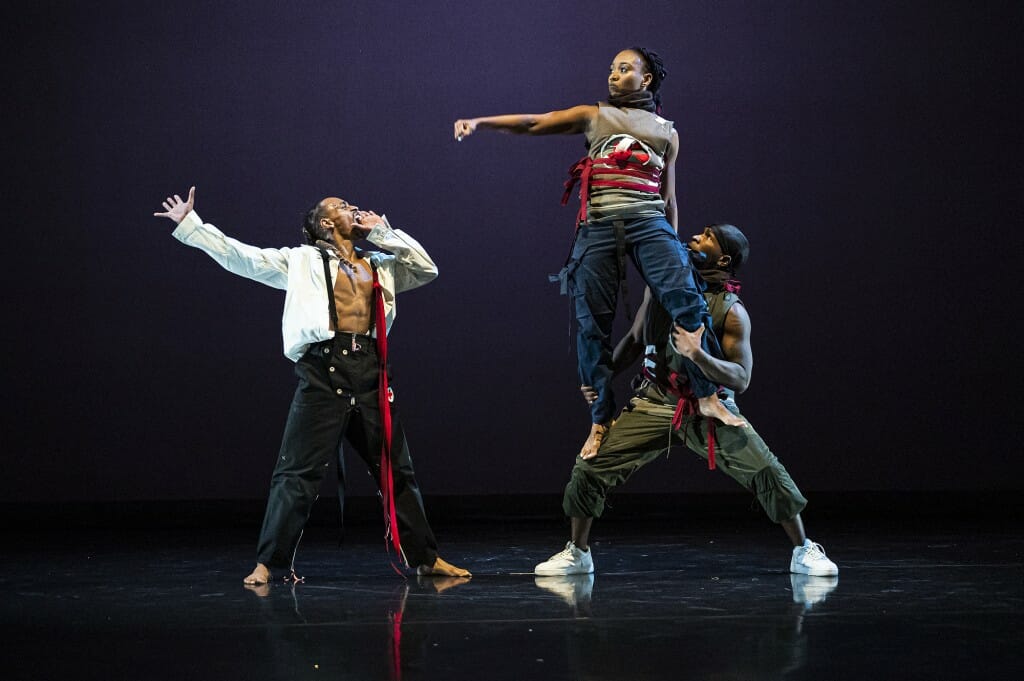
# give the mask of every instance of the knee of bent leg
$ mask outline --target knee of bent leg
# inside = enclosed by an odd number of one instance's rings
[[[664,292],[660,302],[674,320],[689,331],[696,330],[701,324],[705,323],[706,303],[702,295],[695,289],[684,289],[678,288]]]
[[[600,517],[603,511],[606,493],[605,487],[594,473],[592,468],[585,462],[578,462],[573,471],[564,493],[563,500],[563,510],[568,517]]]
[[[767,466],[756,473],[751,480],[752,490],[768,516],[773,522],[778,523],[791,519],[803,510],[807,502],[785,469],[780,464]]]
[[[577,303],[575,313],[575,317],[579,334],[586,338],[603,340],[610,336],[613,329],[614,319],[614,310],[602,312],[593,310]]]

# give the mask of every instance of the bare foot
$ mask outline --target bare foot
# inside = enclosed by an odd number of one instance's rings
[[[270,585],[265,583],[263,584],[244,584],[244,588],[259,597],[264,598],[268,597],[270,593]]]
[[[716,419],[729,426],[744,427],[748,425],[745,421],[726,409],[719,399],[717,393],[699,399],[699,411],[703,416]]]
[[[269,582],[271,575],[267,566],[258,562],[253,572],[244,579],[243,583],[247,585],[257,585],[270,583]]]
[[[594,423],[592,426],[590,433],[579,454],[582,459],[590,459],[596,456],[605,437],[610,426]]]
[[[451,577],[472,577],[471,573],[467,570],[451,565],[438,556],[432,566],[420,565],[417,569],[417,574],[423,576],[431,575]]]

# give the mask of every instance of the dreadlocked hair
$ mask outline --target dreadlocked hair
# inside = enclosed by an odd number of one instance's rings
[[[647,89],[652,95],[657,111],[661,112],[661,103],[660,88],[663,81],[667,74],[663,61],[659,55],[655,52],[646,48],[637,46],[628,49],[639,54],[644,61],[647,71],[652,77],[651,82]]]

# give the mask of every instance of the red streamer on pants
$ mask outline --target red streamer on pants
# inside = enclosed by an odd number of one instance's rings
[[[682,385],[679,374],[673,372],[670,377],[670,392],[679,398],[672,419],[672,426],[675,431],[683,427],[684,417],[689,416],[700,416],[698,400],[689,388]],[[716,468],[715,454],[716,444],[716,428],[714,419],[704,417],[707,422],[708,467],[710,471]]]
[[[379,361],[379,376],[378,401],[382,422],[382,441],[380,483],[382,501],[386,524],[386,540],[389,535],[391,543],[398,554],[402,555],[398,526],[394,490],[394,480],[391,455],[392,433],[392,422],[390,405],[391,395],[387,374],[387,331],[383,295],[376,267],[373,271],[373,284],[375,303],[376,342]]]

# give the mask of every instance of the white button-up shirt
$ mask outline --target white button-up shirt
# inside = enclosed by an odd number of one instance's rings
[[[331,330],[327,301],[333,294],[325,280],[321,253],[316,247],[305,245],[292,248],[260,248],[248,245],[227,236],[213,225],[202,221],[196,212],[192,211],[182,220],[172,235],[183,243],[200,249],[229,271],[286,292],[282,322],[284,354],[293,361],[299,360],[311,344],[332,338],[335,332]],[[383,293],[387,332],[391,329],[396,313],[396,293],[424,285],[438,276],[437,267],[419,243],[401,230],[391,228],[384,217],[384,224],[376,225],[365,239],[390,253],[370,252],[369,256],[377,268],[379,280]],[[337,279],[339,258],[328,248],[332,281]]]

